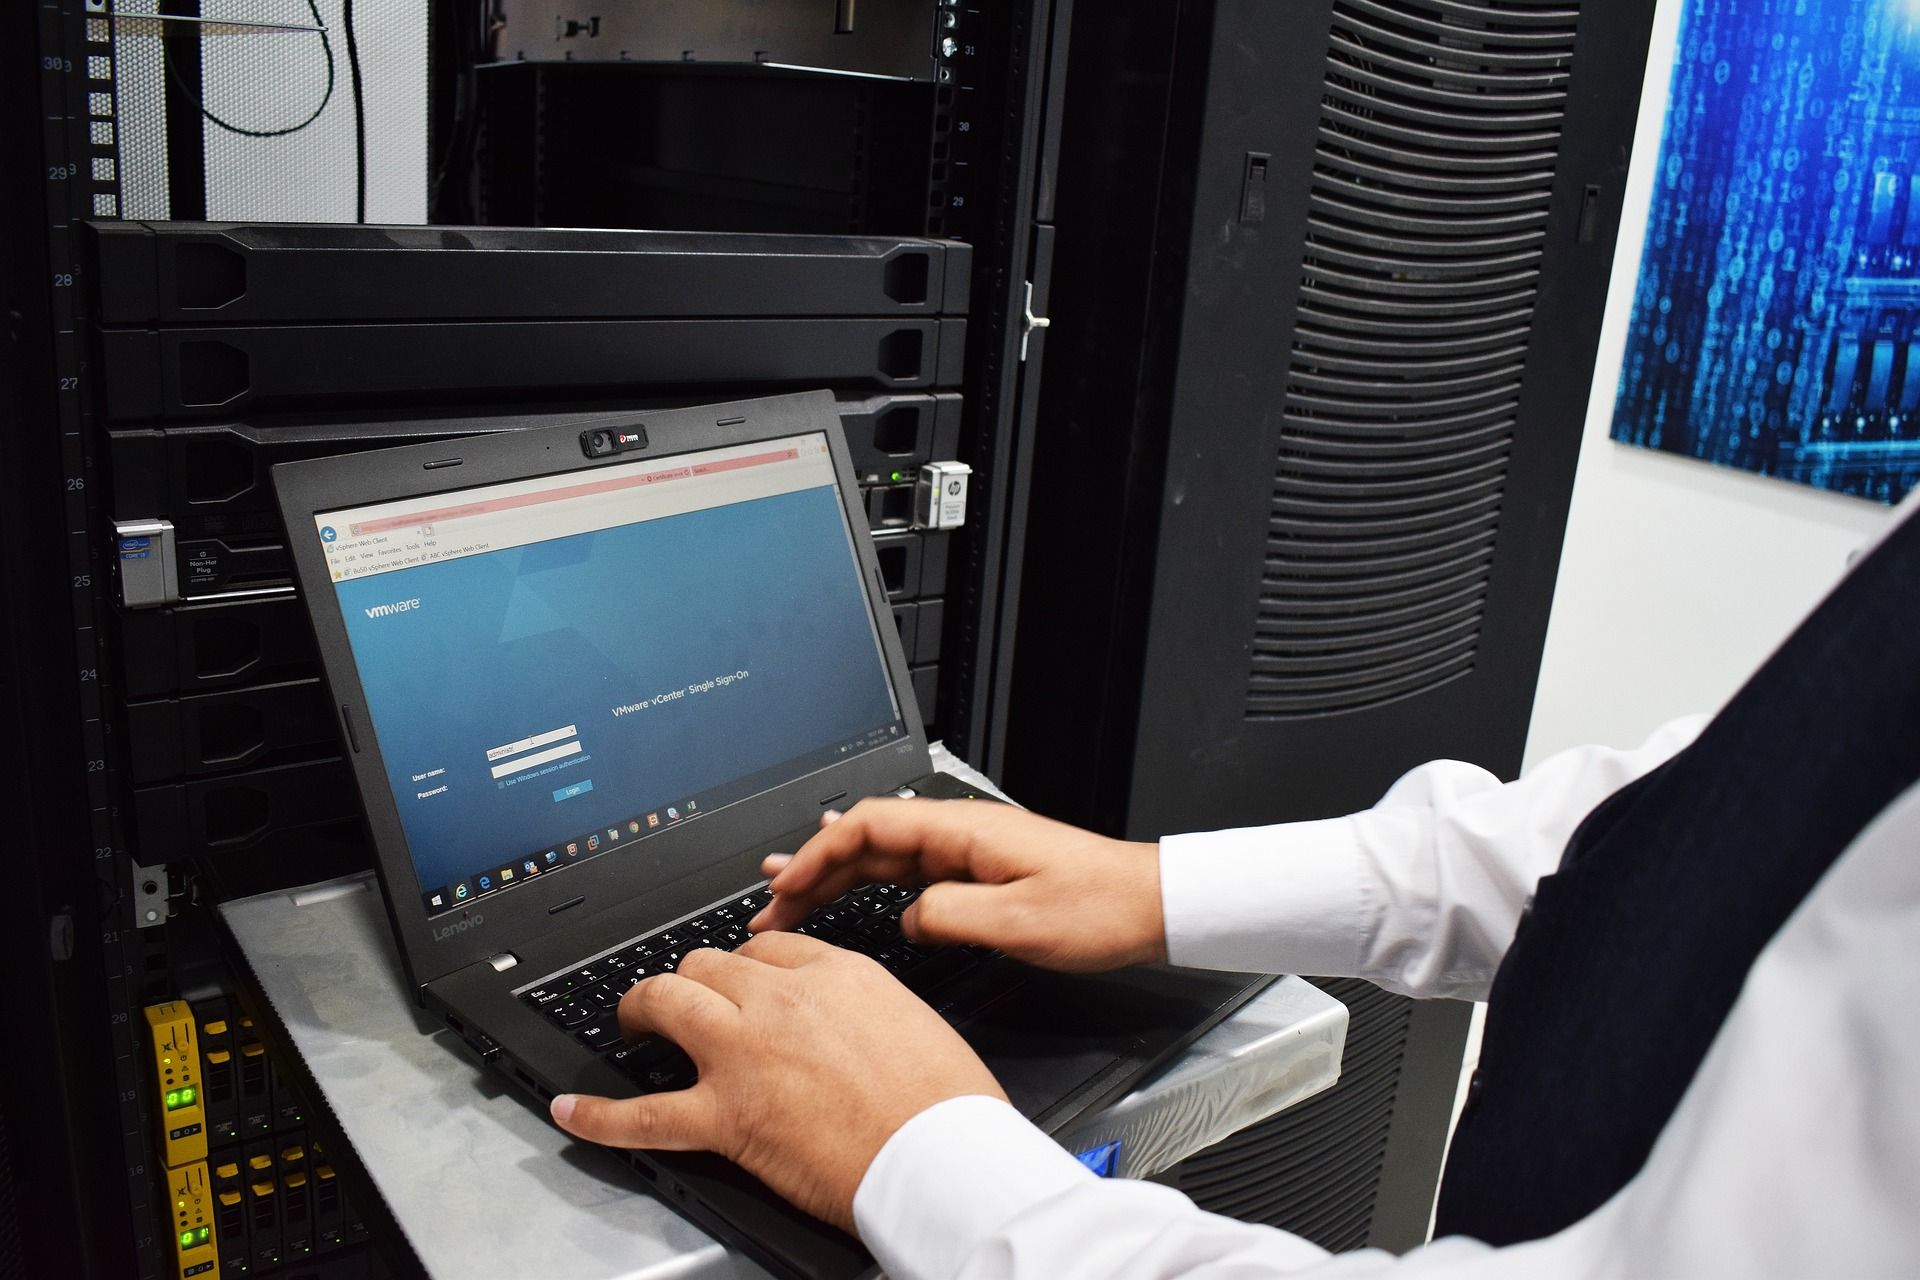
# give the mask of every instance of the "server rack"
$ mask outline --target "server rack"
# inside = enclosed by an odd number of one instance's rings
[[[363,868],[369,857],[330,705],[326,701],[265,472],[285,456],[553,424],[644,424],[648,407],[618,398],[837,381],[869,489],[881,572],[922,657],[918,623],[942,603],[949,536],[899,518],[895,478],[953,440],[965,403],[958,391],[971,270],[967,245],[934,240],[629,233],[95,223],[88,226],[97,315],[89,338],[105,389],[99,407],[118,480],[112,498],[119,567],[114,625],[128,752],[132,838],[145,867],[192,868],[199,887],[221,899]],[[282,1118],[281,1088],[267,1092],[269,1036],[236,1050],[243,1095],[251,1078],[262,1110],[242,1109],[237,1145],[208,1149],[221,1233],[214,1243],[260,1272],[317,1256],[311,1226],[322,1184],[286,1162],[307,1145],[266,1127]],[[576,384],[611,398],[607,408],[574,402],[564,410],[453,414],[432,405],[448,392],[495,391],[511,410],[530,397],[564,395]],[[187,357],[214,349],[235,383],[189,397]],[[926,718],[938,716],[937,664],[913,671]],[[129,361],[148,374],[152,395],[127,395]],[[268,1146],[284,1143],[278,1177]]]
[[[491,24],[472,25],[473,6],[447,5],[445,28],[476,54],[465,72],[445,63],[436,85],[447,135],[435,138],[434,222],[607,227],[672,227],[685,230],[926,235],[964,240],[974,251],[972,306],[962,386],[967,399],[959,454],[973,467],[970,523],[953,539],[954,590],[947,609],[939,680],[943,735],[963,757],[995,772],[1004,741],[1027,494],[1025,477],[1045,352],[1061,117],[1073,0],[1029,0],[995,6],[930,0],[895,6],[883,21],[928,19],[935,31],[932,60],[911,57],[890,66],[895,80],[826,77],[780,82],[740,74],[743,64],[838,65],[818,52],[780,53],[738,38],[726,6],[673,5],[692,16],[679,45],[625,39],[620,25],[548,0],[502,0]],[[633,137],[615,152],[603,145],[608,120],[632,121]],[[826,12],[803,5],[769,5],[762,11]],[[840,41],[852,70],[858,51]]]
[[[1611,263],[1653,4],[1542,0],[1324,0],[1288,5],[1202,0],[1117,10],[1076,28],[1062,159],[1053,341],[1032,481],[1050,500],[1031,506],[1004,783],[1025,801],[1060,817],[1132,836],[1333,816],[1370,806],[1404,770],[1433,758],[1463,758],[1511,778],[1521,761]],[[1415,1003],[1342,982],[1354,1018],[1339,1088],[1186,1165],[1177,1176],[1205,1205],[1298,1230],[1333,1248],[1418,1243],[1429,1221],[1468,1015],[1465,1005]]]
[[[200,222],[220,181],[199,106],[181,86],[211,72],[191,23],[166,36],[166,121],[124,119],[124,26],[100,0],[66,0],[10,13],[0,60],[11,117],[40,127],[6,131],[6,298],[20,310],[4,372],[19,412],[6,479],[7,556],[5,730],[26,767],[0,784],[32,819],[35,853],[8,908],[28,978],[19,998],[63,1068],[22,1108],[8,1090],[0,1175],[36,1214],[16,1256],[49,1273],[160,1275],[210,1249],[227,1268],[305,1276],[385,1274],[341,1185],[352,1165],[284,1088],[207,924],[211,899],[365,866],[366,849],[327,719],[263,479],[274,460],[562,421],[609,422],[660,407],[826,383],[839,395],[923,711],[975,759],[986,742],[1009,551],[1022,408],[1044,348],[1026,329],[1047,294],[1035,243],[1043,136],[1070,5],[1039,0],[981,10],[928,0],[861,20],[864,47],[885,48],[900,12],[917,14],[915,65],[890,82],[775,68],[767,56],[684,65],[512,56],[473,28],[479,4],[433,5],[432,222],[428,228],[222,226]],[[191,1006],[206,1095],[155,1085],[142,1007],[170,995]],[[910,487],[920,463],[957,454],[974,464],[976,500],[968,527],[950,535],[913,528]],[[211,1201],[210,1242],[174,1247],[167,1209],[175,1193]],[[644,269],[610,281],[568,252],[619,238]],[[389,292],[328,289],[347,257],[395,272]],[[484,272],[535,245],[544,291]],[[176,220],[120,222],[133,180]],[[612,134],[593,115],[640,104],[658,126]],[[204,1127],[209,1158],[176,1166],[178,1141],[154,1136]],[[555,17],[501,0],[494,34]],[[699,29],[725,6],[689,5],[672,20]],[[750,40],[758,52],[789,38],[774,22]],[[165,141],[165,172],[131,141]],[[608,156],[618,138],[644,142],[647,155]],[[11,1275],[15,1236],[0,1231],[0,1262]],[[467,364],[421,378],[447,352]],[[485,306],[511,292],[511,315]]]

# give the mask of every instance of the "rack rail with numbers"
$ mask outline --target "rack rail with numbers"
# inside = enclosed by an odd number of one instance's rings
[[[165,874],[137,872],[128,854],[113,708],[115,696],[102,642],[110,579],[103,519],[103,472],[97,453],[93,367],[84,337],[90,304],[79,226],[84,219],[119,216],[118,131],[113,17],[105,0],[36,5],[48,309],[53,397],[49,422],[28,423],[30,430],[57,430],[65,579],[72,624],[71,671],[50,676],[48,695],[72,699],[80,728],[80,769],[84,778],[84,848],[47,849],[52,857],[85,856],[98,887],[97,903],[54,915],[55,926],[87,931],[69,951],[76,966],[95,956],[105,994],[85,1006],[104,1017],[111,1046],[111,1085],[116,1100],[137,1274],[144,1279],[162,1274],[163,1258],[150,1100],[141,1080],[137,989],[147,968],[146,938],[136,926],[142,889],[151,882],[150,900],[165,901]]]

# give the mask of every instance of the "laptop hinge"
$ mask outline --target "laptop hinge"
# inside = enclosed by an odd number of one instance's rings
[[[496,972],[505,972],[518,964],[518,957],[510,953],[499,953],[488,958],[487,962]]]

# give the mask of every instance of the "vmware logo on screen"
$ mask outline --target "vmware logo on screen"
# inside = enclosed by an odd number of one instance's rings
[[[364,611],[367,618],[375,619],[416,610],[421,607],[421,599],[413,598],[375,606],[367,607]]]

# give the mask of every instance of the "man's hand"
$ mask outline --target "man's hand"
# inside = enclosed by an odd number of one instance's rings
[[[994,948],[1035,965],[1071,972],[1095,972],[1166,959],[1157,844],[1115,841],[1002,804],[976,801],[868,799],[841,816],[826,815],[822,830],[790,858],[776,854],[763,865],[776,899],[748,925],[755,931],[792,929],[817,907],[862,884],[930,885],[903,915],[903,929],[914,942],[974,944]]]
[[[737,1162],[801,1209],[851,1232],[853,1195],[880,1148],[904,1122],[938,1102],[968,1094],[1006,1097],[986,1067],[948,1024],[872,960],[803,936],[778,932],[753,939],[732,953],[703,948],[687,954],[678,972],[646,979],[628,991],[617,1009],[622,1029],[631,1037],[657,1032],[678,1044],[698,1067],[699,1081],[690,1089],[621,1100],[563,1094],[552,1103],[552,1116],[564,1130],[588,1140],[623,1148],[713,1151]]]

